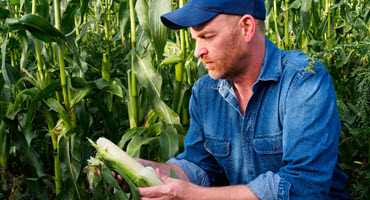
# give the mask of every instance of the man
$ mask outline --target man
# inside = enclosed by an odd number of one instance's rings
[[[144,165],[149,165],[155,168],[164,185],[138,189],[143,199],[351,199],[343,192],[347,179],[338,162],[339,155],[338,144],[341,127],[337,111],[335,93],[329,74],[321,64],[317,62],[313,69],[315,73],[311,73],[305,70],[309,62],[304,54],[292,51],[288,52],[278,49],[264,34],[265,6],[263,0],[190,0],[188,4],[182,8],[163,15],[161,20],[168,28],[175,29],[190,27],[191,34],[196,41],[195,57],[200,57],[205,64],[210,73],[197,81],[193,88],[189,107],[191,119],[190,127],[185,140],[185,151],[164,164],[138,159]],[[211,187],[224,173],[228,179],[231,186],[219,187]],[[170,165],[182,180],[169,178]],[[119,183],[123,179],[118,177]]]

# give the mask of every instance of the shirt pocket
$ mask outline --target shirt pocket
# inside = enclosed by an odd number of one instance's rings
[[[211,154],[216,157],[223,158],[224,158],[230,155],[231,150],[230,149],[230,143],[231,139],[229,138],[214,138],[206,137],[205,139],[204,148]]]
[[[278,132],[278,133],[267,136],[266,137],[256,138],[253,141],[253,147],[258,159],[257,160],[261,165],[263,167],[263,171],[265,172],[269,171],[276,172],[283,166],[282,158],[283,150],[282,141],[282,137],[281,132]]]

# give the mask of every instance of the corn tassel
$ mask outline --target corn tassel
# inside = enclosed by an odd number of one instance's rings
[[[100,160],[111,169],[117,172],[122,175],[123,174],[127,176],[135,185],[141,187],[145,187],[159,185],[163,184],[157,176],[153,168],[149,167],[145,167],[135,160],[125,152],[109,140],[102,137],[97,140],[97,145],[89,139],[90,142],[99,153],[96,158]]]

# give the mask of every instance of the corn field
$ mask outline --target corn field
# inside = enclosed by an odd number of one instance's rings
[[[116,199],[113,183],[101,185],[102,190],[90,190],[86,178],[87,159],[95,152],[87,138],[94,140],[100,137],[106,137],[132,156],[163,162],[183,151],[183,141],[189,125],[188,105],[193,83],[207,72],[200,60],[192,55],[195,45],[188,30],[170,31],[162,25],[159,16],[184,5],[187,1],[179,0],[0,0],[0,43],[1,47],[0,106],[0,199]],[[370,0],[272,0],[265,1],[267,11],[266,24],[266,34],[279,48],[304,52],[312,57],[311,63],[320,61],[330,72],[336,91],[342,126],[342,131],[339,146],[342,155],[341,166],[350,177],[346,190],[355,199],[370,199]]]

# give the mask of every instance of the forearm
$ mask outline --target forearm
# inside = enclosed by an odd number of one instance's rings
[[[170,177],[170,171],[171,167],[172,169],[176,174],[179,178],[179,179],[190,182],[189,178],[188,177],[182,168],[175,164],[171,163],[160,163],[152,161],[142,159],[138,158],[134,158],[144,166],[149,166],[153,168],[154,169],[158,168],[163,175]]]
[[[204,187],[194,184],[190,183],[186,187],[183,185],[181,185],[187,189],[183,194],[184,195],[182,199],[194,199],[195,196],[200,200],[259,200],[253,193],[247,185],[239,185],[220,187]],[[190,182],[190,181],[183,169],[176,164],[172,163],[160,163],[152,161],[144,160],[139,158],[135,158],[145,166],[150,166],[155,169],[158,168],[162,174],[169,177],[170,175],[170,166],[180,179],[185,181]]]
[[[199,187],[198,192],[195,192],[194,196],[195,194],[197,197],[197,199],[204,200],[254,200],[258,200],[258,199],[252,192],[247,185],[234,185],[236,186],[215,187]]]
[[[194,184],[193,183],[177,179],[170,178],[163,175],[157,169],[157,174],[158,176],[164,184],[150,187],[144,187],[138,188],[142,200],[161,199],[168,199],[189,200],[191,199],[208,200],[259,200],[252,192],[247,185],[239,185],[220,187],[205,187]],[[160,164],[161,166],[165,165]]]

